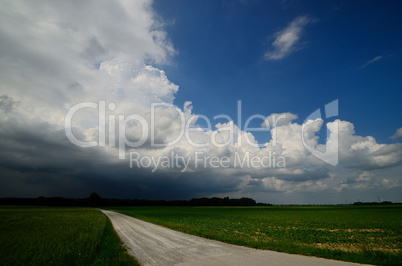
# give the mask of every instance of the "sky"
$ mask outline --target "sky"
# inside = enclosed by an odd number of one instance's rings
[[[400,1],[256,1],[186,1],[182,0],[92,1],[43,1],[39,4],[20,0],[1,0],[0,29],[0,197],[36,197],[41,196],[86,197],[94,191],[103,197],[153,199],[188,199],[200,197],[250,197],[259,202],[278,204],[334,204],[385,200],[402,202],[402,114],[400,104],[402,97],[402,25]]]

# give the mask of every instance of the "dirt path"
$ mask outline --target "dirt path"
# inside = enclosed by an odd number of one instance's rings
[[[356,264],[305,256],[289,254],[271,251],[261,250],[232,245],[179,232],[125,215],[111,211],[101,210],[104,214],[108,216],[120,238],[128,248],[130,253],[136,257],[142,265],[204,265],[208,266],[217,265],[335,265],[356,265]]]

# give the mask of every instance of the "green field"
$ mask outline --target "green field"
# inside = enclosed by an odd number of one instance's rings
[[[119,207],[109,208],[144,220],[183,232],[229,243],[257,248],[287,252],[362,263],[388,265],[402,265],[402,206],[391,206],[299,207]]]
[[[139,265],[137,261],[126,253],[108,218],[96,209],[86,208],[61,208],[0,206],[0,265],[47,265],[51,264],[58,265]]]

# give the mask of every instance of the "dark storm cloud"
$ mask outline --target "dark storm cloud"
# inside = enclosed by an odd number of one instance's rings
[[[15,105],[19,103],[19,102],[14,100],[13,98],[6,95],[1,95],[0,98],[0,110],[7,114],[8,113],[12,112]]]
[[[324,179],[329,177],[329,168],[325,168],[321,167],[323,168],[309,169],[305,169],[300,173],[284,174],[280,174],[276,176],[278,179],[286,181],[293,181],[298,182],[311,180],[315,180]]]
[[[27,120],[23,122],[10,119],[6,122],[0,124],[0,173],[3,177],[0,181],[0,196],[22,196],[26,195],[33,196],[43,195],[48,196],[67,196],[82,197],[96,190],[101,196],[114,197],[170,199],[180,199],[214,193],[234,191],[240,181],[235,178],[226,178],[218,173],[212,174],[207,170],[194,173],[180,173],[180,169],[176,171],[152,173],[150,168],[130,168],[127,160],[117,160],[104,154],[101,147],[87,148],[81,148],[74,145],[68,140],[63,130],[58,130],[48,123],[33,123]]]

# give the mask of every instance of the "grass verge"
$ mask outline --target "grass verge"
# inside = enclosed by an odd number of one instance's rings
[[[134,258],[127,254],[112,226],[108,218],[99,211],[91,208],[69,208],[10,206],[0,206],[0,256],[2,265],[47,265],[51,264],[60,265],[140,265]]]

